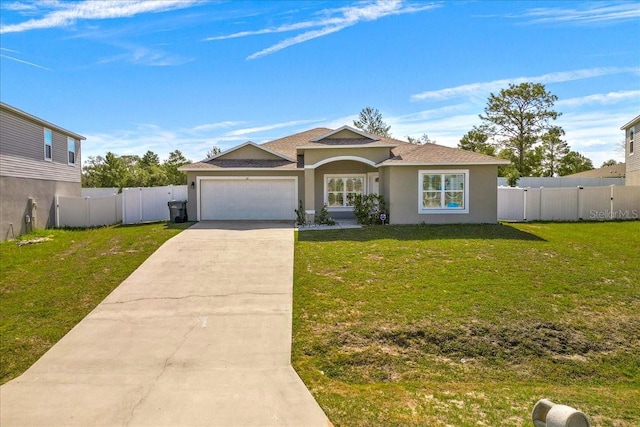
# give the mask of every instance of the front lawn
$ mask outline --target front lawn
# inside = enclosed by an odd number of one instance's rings
[[[436,226],[392,226],[352,230],[298,232],[295,253],[293,363],[298,372],[335,426],[531,426],[530,412],[538,399],[545,398],[583,410],[597,426],[640,426],[640,274],[640,225],[639,221],[600,223],[548,223]]]
[[[116,226],[85,230],[43,230],[20,238],[26,240],[45,237],[50,239],[40,243],[20,246],[15,242],[0,242],[0,385],[22,373],[84,317],[164,242],[192,224],[155,224],[130,226]]]

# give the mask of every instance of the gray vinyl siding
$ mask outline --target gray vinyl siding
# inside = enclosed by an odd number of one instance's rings
[[[626,167],[626,185],[640,186],[640,123],[625,130],[625,135]],[[634,149],[632,154],[630,151],[630,133],[633,128],[634,132]]]
[[[33,121],[2,108],[0,112],[0,175],[15,177],[58,181],[75,182],[81,182],[81,141],[75,138],[76,152],[75,165],[68,165],[67,138],[75,135],[68,135],[60,132],[58,128]],[[52,161],[44,160],[44,128],[52,130]]]

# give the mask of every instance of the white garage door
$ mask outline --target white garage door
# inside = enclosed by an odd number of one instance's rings
[[[295,220],[295,210],[297,206],[296,195],[296,179],[272,179],[259,177],[261,178],[254,178],[201,180],[200,197],[201,220]]]

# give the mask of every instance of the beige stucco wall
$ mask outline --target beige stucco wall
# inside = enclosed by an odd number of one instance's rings
[[[375,164],[379,163],[390,157],[390,147],[371,147],[363,148],[336,148],[308,149],[304,150],[304,160],[305,166],[313,165],[324,160],[339,157],[350,156],[369,160]]]
[[[382,180],[385,184],[385,195],[390,205],[390,223],[395,224],[407,224],[432,223],[436,224],[455,223],[497,223],[497,187],[496,183],[497,171],[497,166],[460,166],[453,167],[398,166],[381,168],[386,172]],[[418,214],[418,175],[420,170],[428,170],[430,169],[439,170],[458,169],[469,169],[469,213],[443,214]]]
[[[265,151],[252,145],[246,145],[246,146],[222,155],[217,158],[226,160],[233,159],[246,159],[269,160],[277,160],[282,158],[278,156]]]
[[[67,182],[0,176],[0,242],[12,237],[10,224],[13,224],[13,235],[17,236],[28,231],[28,226],[25,220],[25,215],[32,215],[29,199],[34,199],[37,205],[35,223],[35,228],[41,229],[55,226],[55,195],[81,197],[81,187],[79,182]]]
[[[197,216],[197,177],[215,176],[222,177],[255,176],[293,176],[298,177],[298,199],[304,201],[304,171],[300,169],[298,170],[281,171],[267,170],[252,170],[248,171],[236,170],[211,171],[191,172],[187,172],[188,197],[187,212],[190,220],[196,220]],[[193,181],[195,183],[194,188],[190,188]]]

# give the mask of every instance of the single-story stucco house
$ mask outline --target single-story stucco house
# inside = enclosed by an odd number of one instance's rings
[[[353,218],[353,210],[350,204],[351,195],[375,193],[384,195],[389,207],[390,224],[444,223],[495,223],[497,219],[497,167],[509,162],[494,157],[434,144],[417,145],[391,138],[372,135],[347,126],[338,129],[316,128],[261,144],[247,142],[210,158],[179,168],[187,173],[188,191],[188,211],[190,219],[209,220],[295,219],[295,210],[301,200],[310,219],[326,204],[332,218]]]

